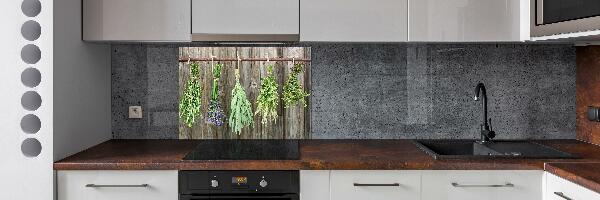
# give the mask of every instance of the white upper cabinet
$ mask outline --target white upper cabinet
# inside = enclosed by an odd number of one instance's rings
[[[192,40],[197,41],[298,41],[300,29],[299,24],[300,13],[299,0],[192,0]]]
[[[290,41],[317,42],[507,42],[530,40],[531,9],[530,0],[298,0],[83,0],[83,39],[87,41]]]
[[[190,22],[191,18],[190,13],[190,0],[83,0],[83,9],[82,13],[83,21],[83,40],[88,41],[190,41],[190,36],[191,28]]]
[[[530,4],[529,0],[410,0],[409,5],[409,33],[408,40],[419,42],[470,42],[503,41],[522,41],[530,39],[530,20],[529,16],[530,10]]]
[[[333,42],[403,42],[407,41],[408,25],[408,0],[302,0],[300,3],[300,29],[300,41],[314,41],[318,42],[322,41]]]

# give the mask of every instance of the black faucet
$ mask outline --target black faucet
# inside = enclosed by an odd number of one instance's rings
[[[492,129],[491,124],[491,117],[489,120],[489,124],[488,122],[487,101],[487,96],[485,87],[483,83],[478,83],[475,90],[475,94],[474,98],[475,102],[480,100],[480,92],[483,99],[482,103],[483,111],[483,124],[480,125],[481,135],[481,143],[485,143],[490,141],[495,137],[495,133]]]

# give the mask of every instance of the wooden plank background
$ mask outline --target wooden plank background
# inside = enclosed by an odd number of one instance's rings
[[[261,124],[259,116],[254,115],[254,126],[250,128],[243,128],[241,135],[231,132],[227,122],[229,117],[230,110],[231,92],[235,84],[235,69],[237,62],[226,61],[220,62],[224,65],[219,83],[219,99],[226,114],[225,125],[219,127],[206,123],[206,119],[213,79],[212,74],[211,62],[199,62],[200,66],[202,92],[202,118],[191,128],[184,125],[180,119],[179,128],[179,139],[305,139],[309,138],[310,122],[309,108],[310,104],[309,97],[305,98],[309,106],[305,107],[299,105],[285,109],[283,101],[280,99],[278,113],[279,117],[276,122],[268,126]],[[207,58],[212,55],[221,58],[236,58],[237,53],[242,58],[265,58],[268,52],[269,57],[310,59],[310,47],[180,47],[179,52],[180,59],[189,57],[196,58]],[[256,101],[260,88],[260,79],[266,75],[266,64],[274,64],[274,72],[279,85],[279,94],[281,99],[283,84],[287,79],[293,65],[291,61],[269,62],[271,63],[261,62],[242,61],[239,67],[240,71],[240,83],[244,88],[248,98],[252,105],[252,111],[256,112]],[[183,61],[179,66],[179,92],[180,98],[189,76],[189,65]],[[310,91],[310,62],[304,62],[304,73],[298,76],[306,91]]]

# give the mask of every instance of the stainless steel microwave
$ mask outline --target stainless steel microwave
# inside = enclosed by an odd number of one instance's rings
[[[598,30],[600,29],[600,0],[532,0],[532,9],[531,18],[532,16],[531,36],[536,37],[579,32]]]

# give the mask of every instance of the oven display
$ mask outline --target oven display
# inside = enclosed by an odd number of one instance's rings
[[[237,176],[236,177],[232,177],[232,184],[239,185],[247,185],[248,179],[247,177]]]

